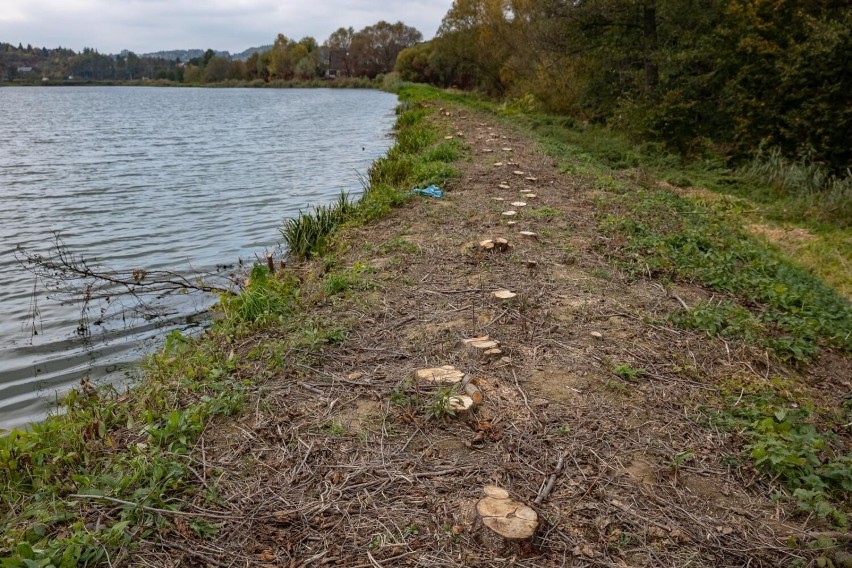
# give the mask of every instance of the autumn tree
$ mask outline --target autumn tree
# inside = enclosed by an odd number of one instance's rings
[[[345,28],[341,27],[330,35],[323,45],[326,51],[327,66],[332,70],[346,76],[351,76],[353,72],[352,58],[350,52],[352,41],[355,32],[352,27]]]
[[[404,49],[421,41],[423,36],[419,31],[400,22],[392,24],[385,21],[381,21],[374,25],[366,27],[352,36],[350,47],[350,53],[355,74],[372,78],[379,74],[393,71],[398,54]]]

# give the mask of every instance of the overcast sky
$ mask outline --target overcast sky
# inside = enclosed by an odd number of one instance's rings
[[[336,28],[352,26],[357,30],[383,19],[392,22],[401,21],[421,31],[426,39],[431,39],[453,0],[0,0],[0,41],[52,48],[60,46],[78,50],[90,46],[103,53],[117,53],[124,49],[142,53],[164,50],[206,48],[239,52],[247,48],[272,43],[278,33],[297,39],[310,35],[321,43]]]

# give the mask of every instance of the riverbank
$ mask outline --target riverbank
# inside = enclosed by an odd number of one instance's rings
[[[131,393],[85,391],[69,397],[65,414],[0,442],[0,474],[4,488],[4,556],[53,559],[55,565],[105,564],[210,565],[504,566],[510,553],[518,566],[582,565],[661,566],[773,566],[846,561],[844,530],[850,480],[848,403],[852,309],[847,300],[739,229],[733,216],[722,216],[640,172],[616,173],[585,157],[534,139],[508,118],[445,99],[438,92],[409,88],[402,90],[396,147],[371,168],[363,202],[347,206],[335,229],[307,242],[308,259],[272,274],[259,266],[241,295],[222,300],[220,321],[198,342],[172,333],[163,352],[149,360],[147,381]],[[500,485],[522,502],[536,505],[542,527],[530,545],[508,550],[487,547],[463,513],[489,482]],[[448,391],[415,381],[416,369],[452,365],[473,377],[484,399],[474,410],[454,416]],[[410,196],[407,190],[432,182],[448,190],[442,198]],[[462,340],[488,335],[500,352],[482,355]],[[481,250],[479,242],[502,237],[510,242],[504,252]],[[499,300],[493,293],[504,288],[517,296]]]

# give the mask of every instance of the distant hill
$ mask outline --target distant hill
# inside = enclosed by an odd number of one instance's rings
[[[270,44],[258,47],[249,48],[238,54],[235,54],[230,57],[234,60],[240,60],[244,61],[248,59],[252,54],[257,53],[263,53],[272,49],[273,45]]]
[[[140,55],[140,57],[144,57],[159,58],[172,61],[179,59],[184,62],[196,57],[200,57],[203,56],[206,50],[202,49],[190,49],[188,50],[173,50],[153,52]],[[228,51],[216,51],[217,55],[230,58],[231,56]],[[128,51],[124,50],[120,53],[126,57]]]
[[[200,49],[190,49],[186,50],[171,50],[148,53],[140,55],[140,57],[160,58],[165,60],[174,61],[179,60],[186,62],[193,58],[202,57],[206,50]],[[262,53],[271,49],[273,45],[265,45],[263,46],[249,48],[238,54],[232,54],[227,51],[216,51],[216,55],[236,60],[246,61],[253,53],[258,52]],[[125,49],[121,54],[125,56],[129,53]]]

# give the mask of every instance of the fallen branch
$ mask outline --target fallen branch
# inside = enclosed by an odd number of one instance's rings
[[[547,483],[539,493],[534,501],[534,505],[540,505],[544,500],[548,498],[554,487],[557,478],[564,466],[564,455],[561,455],[558,461],[555,469],[551,475]]]

